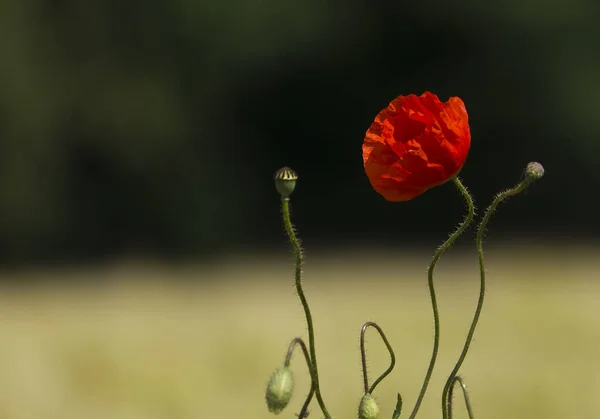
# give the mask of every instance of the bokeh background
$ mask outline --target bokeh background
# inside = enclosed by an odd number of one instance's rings
[[[294,219],[307,251],[306,286],[315,311],[325,395],[335,416],[354,415],[361,391],[357,338],[362,322],[375,319],[387,330],[399,356],[398,370],[377,391],[385,415],[391,415],[396,391],[402,391],[410,411],[431,351],[432,324],[424,273],[432,252],[462,217],[464,205],[451,184],[436,188],[411,202],[390,204],[372,190],[362,169],[361,142],[376,113],[397,95],[431,90],[441,97],[460,96],[466,102],[474,141],[461,177],[474,194],[481,213],[497,191],[515,184],[529,160],[543,163],[547,175],[527,192],[501,207],[488,232],[490,286],[487,310],[464,370],[478,417],[549,418],[598,417],[600,322],[598,244],[600,225],[595,194],[600,184],[600,104],[600,3],[594,0],[502,1],[232,0],[228,1],[4,0],[0,4],[0,326],[1,341],[0,418],[114,418],[269,417],[262,398],[267,377],[280,362],[290,339],[305,332],[301,310],[293,289],[293,262],[284,233],[272,175],[280,166],[289,165],[301,175],[292,203]],[[423,416],[438,416],[439,388],[459,352],[477,296],[478,274],[471,230],[440,263],[438,278],[444,331],[440,364],[423,407]],[[298,411],[308,377],[298,362],[298,390],[286,418]],[[386,354],[373,337],[370,364],[374,372],[385,368]]]

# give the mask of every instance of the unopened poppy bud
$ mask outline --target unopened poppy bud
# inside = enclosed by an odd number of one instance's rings
[[[377,403],[373,397],[370,393],[366,393],[361,400],[359,407],[358,415],[359,419],[378,419],[380,414],[380,409]]]
[[[277,190],[283,198],[287,198],[291,195],[295,188],[298,177],[297,173],[288,167],[283,167],[276,172],[274,176],[275,184]]]
[[[280,413],[288,404],[292,396],[294,384],[292,372],[286,367],[276,369],[271,377],[267,386],[266,396],[266,400],[269,412],[276,414]]]
[[[526,166],[525,173],[525,178],[530,181],[535,181],[540,179],[544,174],[544,169],[543,167],[540,163],[536,162],[531,162]]]

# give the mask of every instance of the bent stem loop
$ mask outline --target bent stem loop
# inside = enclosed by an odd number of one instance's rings
[[[297,292],[304,310],[307,324],[309,340],[311,380],[312,379],[317,400],[322,411],[326,419],[330,419],[331,417],[324,403],[320,390],[318,376],[318,371],[315,346],[314,330],[311,312],[306,298],[302,288],[302,270],[303,254],[300,240],[297,236],[291,221],[289,198],[286,197],[282,199],[282,207],[283,219],[286,232],[292,244],[295,255],[295,284]]]
[[[437,248],[430,265],[428,269],[428,284],[432,307],[434,320],[434,343],[430,361],[423,384],[412,412],[408,419],[414,419],[420,407],[427,390],[428,385],[435,365],[439,348],[440,332],[440,323],[435,290],[433,280],[433,274],[438,261],[441,256],[469,226],[473,219],[475,211],[474,201],[468,190],[456,175],[453,179],[455,185],[464,198],[468,207],[467,214],[464,219],[457,228],[443,244]]]
[[[484,302],[486,285],[486,276],[483,249],[483,238],[486,227],[496,209],[501,202],[507,198],[518,194],[525,190],[536,178],[526,175],[515,187],[506,190],[497,194],[491,204],[487,209],[477,231],[476,242],[477,251],[480,270],[480,289],[478,303],[473,318],[463,349],[455,366],[445,384],[442,394],[442,411],[443,419],[449,419],[448,410],[448,398],[450,389],[457,374],[465,359],[469,349],[477,326]]]
[[[459,376],[455,376],[452,381],[452,385],[449,389],[448,402],[448,415],[449,419],[452,419],[453,409],[452,403],[453,401],[453,392],[456,384],[459,384],[463,393],[464,398],[466,407],[468,413],[469,419],[474,419],[474,414],[473,416],[472,408],[469,395],[465,385],[461,377]]]
[[[388,375],[389,375],[395,366],[395,355],[393,349],[381,327],[374,322],[367,322],[362,327],[360,335],[360,348],[362,368],[363,372],[364,390],[365,394],[372,394],[377,385]],[[390,355],[390,365],[387,370],[380,375],[369,388],[368,383],[368,377],[366,360],[365,339],[365,332],[370,326],[376,329],[383,341]]]
[[[295,337],[289,345],[284,364],[286,368],[290,365],[292,355],[296,345],[300,346],[304,356],[309,372],[312,371],[311,360],[306,346],[304,342],[300,337]],[[313,376],[311,372],[311,385],[309,393],[298,415],[299,418],[305,418],[307,415],[307,410],[310,403],[315,392],[315,384]]]

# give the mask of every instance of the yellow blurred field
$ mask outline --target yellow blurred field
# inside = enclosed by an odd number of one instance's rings
[[[293,287],[293,259],[288,253],[249,257],[231,257],[206,266],[169,268],[145,263],[129,263],[105,268],[23,273],[17,278],[23,285],[0,288],[0,419],[98,419],[269,418],[264,399],[265,385],[272,371],[281,364],[290,339],[305,334],[304,317]],[[600,265],[596,248],[542,248],[523,245],[506,245],[488,249],[488,290],[486,304],[472,349],[461,372],[469,388],[477,419],[542,418],[578,419],[600,417]],[[375,390],[385,419],[391,417],[397,390],[404,396],[406,418],[414,402],[431,352],[433,326],[425,273],[430,256],[429,252],[402,253],[360,252],[308,254],[305,270],[305,289],[316,321],[317,347],[323,395],[334,418],[356,418],[356,407],[362,393],[358,338],[362,322],[375,320],[385,329],[399,359],[395,371]],[[478,291],[478,270],[474,254],[450,251],[439,263],[436,278],[442,321],[441,354],[419,417],[438,419],[441,387],[458,355],[474,309]],[[290,406],[279,417],[295,418],[308,386],[308,375],[299,353],[292,362],[298,384]],[[373,377],[387,367],[388,355],[373,331],[368,340],[370,373]],[[66,277],[70,285],[32,285],[30,280],[40,276]],[[457,396],[455,418],[467,418],[461,401]],[[311,417],[319,417],[317,405],[313,403]],[[99,278],[101,285],[88,285]]]

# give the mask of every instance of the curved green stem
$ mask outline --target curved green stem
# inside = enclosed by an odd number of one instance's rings
[[[360,336],[360,346],[361,360],[363,375],[364,390],[365,394],[372,394],[377,385],[386,377],[389,375],[395,366],[395,355],[393,349],[381,327],[376,322],[367,322],[362,326]],[[370,388],[368,385],[368,380],[365,345],[365,333],[369,326],[376,329],[383,341],[390,355],[390,365],[387,370],[382,373],[373,383]]]
[[[473,318],[463,349],[455,366],[445,384],[442,394],[442,411],[443,419],[448,419],[448,394],[453,381],[457,374],[465,359],[471,344],[482,309],[485,297],[486,277],[483,249],[483,240],[485,229],[493,214],[500,203],[508,197],[518,194],[527,188],[534,179],[527,176],[514,187],[497,194],[492,203],[487,209],[477,231],[476,242],[480,272],[480,289],[478,303]]]
[[[441,256],[467,228],[473,220],[475,209],[473,199],[468,190],[462,183],[458,177],[454,177],[453,180],[455,185],[464,198],[467,204],[468,210],[464,220],[459,225],[455,231],[442,245],[438,247],[434,255],[431,263],[428,269],[428,284],[432,307],[434,320],[434,344],[430,361],[423,384],[412,412],[408,419],[414,419],[419,409],[425,395],[436,361],[439,348],[440,332],[440,325],[437,301],[433,280],[433,274],[438,261]]]
[[[301,338],[297,337],[292,340],[289,346],[284,363],[284,366],[287,368],[290,364],[292,355],[296,345],[300,346],[304,356],[309,371],[312,371],[311,360],[306,346],[304,342]],[[298,415],[299,418],[305,418],[307,415],[309,405],[315,392],[315,385],[314,378],[311,372],[311,385],[309,393]]]
[[[305,313],[308,331],[311,363],[311,376],[314,383],[316,397],[320,407],[326,419],[330,419],[331,417],[324,403],[320,390],[318,375],[318,371],[315,346],[314,330],[311,312],[302,288],[302,268],[303,254],[300,240],[297,236],[292,223],[290,213],[289,198],[282,198],[282,208],[284,224],[287,234],[292,244],[295,255],[296,262],[295,273],[295,283],[296,289]]]
[[[452,384],[449,390],[448,403],[448,414],[449,419],[452,419],[453,407],[452,409],[453,393],[456,383],[458,383],[461,387],[463,394],[469,418],[470,419],[474,419],[472,408],[469,395],[465,385],[461,377],[459,376],[455,376],[452,382]]]

